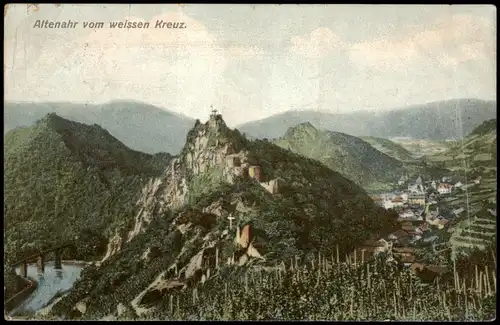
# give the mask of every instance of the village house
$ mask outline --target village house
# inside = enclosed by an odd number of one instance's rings
[[[415,216],[414,212],[410,209],[405,209],[399,214],[399,218],[402,219],[408,219],[415,218]]]
[[[452,180],[453,179],[449,176],[444,176],[441,178],[441,182],[445,183],[447,182],[451,182]]]
[[[435,210],[437,211],[428,211],[430,212],[426,214],[426,220],[432,220],[438,218],[440,216],[439,209]]]
[[[414,254],[414,248],[410,247],[394,247],[392,251],[394,255],[399,257],[402,256],[407,256],[407,257],[415,255]]]
[[[445,227],[449,222],[449,220],[442,218],[444,219],[437,219],[439,220],[437,224],[438,229],[440,229],[440,230],[445,228]]]
[[[428,223],[425,223],[421,225],[417,228],[419,234],[423,234],[422,235],[429,231],[430,231],[430,229]]]
[[[438,193],[442,195],[445,194],[450,194],[452,191],[453,186],[451,184],[445,183],[440,183],[437,189]]]
[[[457,188],[459,188],[463,186],[463,183],[459,181],[456,183],[455,183],[454,187]]]
[[[391,208],[392,209],[399,207],[403,207],[404,203],[404,201],[402,197],[398,196],[384,202],[384,208],[387,209]]]
[[[261,167],[259,166],[250,166],[248,170],[249,177],[254,179],[258,181],[258,182],[262,182],[263,180],[261,169]]]
[[[418,220],[423,220],[424,218],[425,210],[422,208],[420,208],[414,211],[415,216],[417,219]]]
[[[451,271],[450,270],[446,265],[429,265],[425,267],[429,270],[441,276]]]
[[[384,196],[385,200],[391,200],[397,196],[395,193],[391,192],[389,193],[385,193]]]
[[[383,198],[379,196],[373,196],[371,197],[375,204],[379,206],[384,207],[384,202],[385,202]]]
[[[422,237],[424,233],[420,227],[416,227],[413,232],[413,236],[414,240],[420,240]]]
[[[406,267],[410,267],[415,261],[416,260],[414,255],[401,255],[396,258]]]
[[[360,250],[363,251],[375,254],[379,253],[386,252],[388,251],[390,247],[390,243],[388,242],[384,239],[380,239],[378,240],[368,240],[364,241]]]
[[[408,236],[402,237],[398,239],[394,242],[394,245],[397,247],[404,247],[409,245],[413,243],[412,237]]]
[[[423,242],[428,243],[432,243],[438,240],[439,238],[438,236],[434,235],[429,237],[423,238]]]
[[[398,182],[398,186],[399,184],[400,186],[407,182],[408,181],[408,177],[407,175],[403,175],[399,178]]]
[[[449,272],[449,270],[447,266],[430,265],[426,265],[419,262],[414,262],[411,266],[412,271],[418,276],[425,282],[429,283],[435,281],[436,277],[445,275],[445,274]]]
[[[388,236],[388,239],[396,244],[401,246],[405,246],[409,244],[410,240],[409,236],[407,232],[401,229],[398,230]]]
[[[431,187],[434,189],[437,189],[437,182],[433,180],[431,183]]]
[[[402,225],[401,229],[407,233],[408,235],[409,244],[411,244],[415,242],[420,240],[422,238],[423,234],[423,233],[418,226],[417,228],[414,223],[410,222],[404,222]]]
[[[409,184],[408,187],[408,192],[411,193],[423,193],[424,191],[424,186],[421,184]]]
[[[461,213],[465,211],[465,209],[461,207],[456,209],[455,209],[452,211],[455,216],[459,216]]]
[[[431,225],[435,226],[439,229],[444,229],[444,227],[448,224],[449,220],[445,219],[443,216],[439,215],[436,217],[434,217],[427,219],[427,222]]]
[[[403,229],[405,231],[413,231],[414,229],[413,223],[409,221],[406,221],[401,223],[401,229]]]
[[[481,180],[481,176],[477,177],[475,180],[474,178],[474,183],[476,184],[480,184]]]
[[[410,193],[408,196],[408,203],[412,205],[424,206],[426,201],[426,198],[425,193],[419,192],[421,193]]]

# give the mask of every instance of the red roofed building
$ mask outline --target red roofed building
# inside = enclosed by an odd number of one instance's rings
[[[452,191],[453,185],[446,183],[440,183],[437,189],[438,193],[443,194],[450,194]]]
[[[403,203],[403,201],[404,201],[402,197],[398,196],[396,198],[395,196],[392,200],[393,203]]]
[[[401,229],[398,230],[388,236],[389,239],[392,240],[397,241],[402,239],[408,237],[408,233],[405,231]]]

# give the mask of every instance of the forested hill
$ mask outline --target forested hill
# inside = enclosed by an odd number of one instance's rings
[[[187,133],[195,120],[163,108],[136,101],[116,100],[101,104],[86,104],[59,102],[42,102],[38,103],[16,102],[6,102],[4,106],[4,133],[21,126],[31,126],[38,120],[50,113],[55,113],[59,116],[74,121],[91,125],[97,123],[130,148],[152,154],[160,152],[167,152],[171,154],[178,154],[182,147]]]
[[[387,155],[379,151],[373,147],[367,142],[359,138],[342,133],[336,132],[319,130],[310,123],[303,123],[287,130],[283,137],[273,140],[279,146],[305,156],[322,162],[327,166],[343,175],[358,184],[369,187],[372,183],[394,183],[403,174],[405,170],[402,162]]]
[[[137,197],[148,178],[162,172],[171,158],[170,154],[161,153],[154,156],[131,150],[98,125],[86,125],[64,119],[52,113],[46,116],[31,127],[13,129],[6,134],[4,140],[4,199],[5,243],[4,247],[7,258],[17,258],[32,251],[78,238],[79,250],[71,253],[73,258],[91,259],[104,253],[110,235],[117,229],[126,229],[133,219]]]

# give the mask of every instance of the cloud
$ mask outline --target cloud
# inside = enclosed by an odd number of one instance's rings
[[[224,47],[228,54],[234,59],[241,60],[253,58],[261,58],[267,54],[263,49],[256,46],[248,46],[240,44],[229,44]]]
[[[342,40],[328,28],[322,27],[314,30],[309,34],[291,37],[291,52],[292,52],[305,57],[318,59],[324,57],[333,50],[342,46]]]
[[[40,100],[75,101],[88,101],[103,102],[111,98],[136,99],[201,118],[208,114],[211,104],[218,104],[221,92],[233,100],[242,97],[237,87],[228,86],[224,74],[228,66],[239,61],[264,55],[264,51],[260,48],[236,44],[225,44],[212,34],[198,21],[180,12],[172,12],[153,17],[150,21],[150,27],[146,29],[123,29],[111,28],[108,22],[104,28],[94,30],[62,46],[56,47],[44,44],[37,58],[32,57],[27,68],[31,72],[29,78],[10,86],[9,93],[12,97],[21,97],[28,91]],[[154,28],[157,20],[184,22],[187,28],[178,30]],[[146,22],[143,18],[136,17],[125,17],[129,21]]]
[[[455,66],[461,63],[471,60],[494,60],[496,50],[495,45],[495,38],[496,32],[494,22],[487,19],[466,15],[451,15],[437,20],[432,27],[413,26],[408,28],[400,37],[395,37],[355,43],[350,46],[350,60],[356,66],[362,68],[390,69],[410,66],[418,61],[434,61],[445,67]]]

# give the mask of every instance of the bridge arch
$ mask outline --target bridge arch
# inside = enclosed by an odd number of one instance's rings
[[[54,261],[54,269],[62,269],[62,255],[64,251],[69,248],[75,248],[75,245],[71,243],[67,243],[49,248],[17,261],[12,265],[15,267],[19,265],[20,267],[20,275],[25,278],[27,277],[28,264],[36,262],[39,273],[44,273],[45,269],[45,265],[47,261],[52,260]]]

